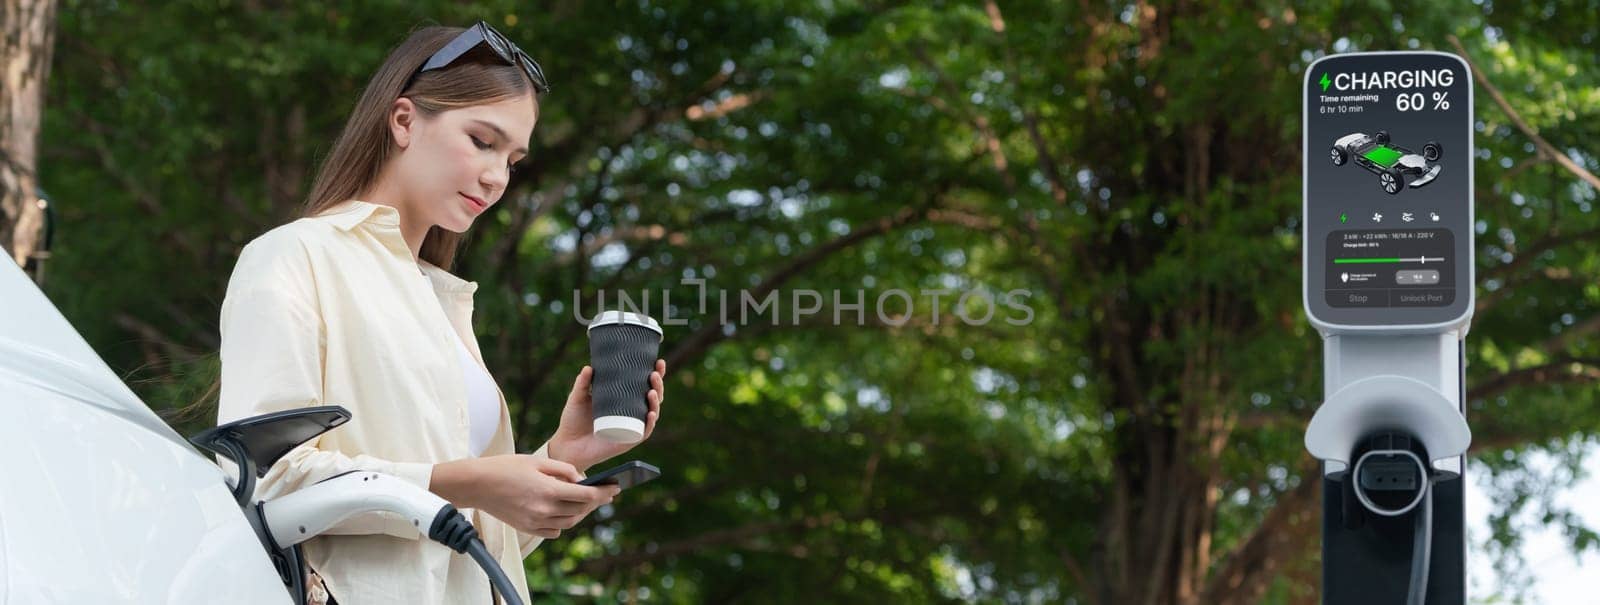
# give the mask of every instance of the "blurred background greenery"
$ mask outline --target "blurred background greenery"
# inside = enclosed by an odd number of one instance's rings
[[[1300,437],[1321,396],[1319,340],[1302,315],[1299,272],[1300,86],[1306,65],[1329,52],[1392,49],[1463,51],[1506,103],[1476,89],[1478,307],[1467,351],[1475,472],[1488,477],[1492,534],[1475,536],[1470,551],[1491,554],[1506,590],[1481,600],[1518,600],[1518,538],[1530,525],[1559,524],[1575,549],[1594,548],[1596,535],[1551,495],[1581,475],[1525,464],[1529,450],[1576,469],[1600,430],[1600,219],[1594,209],[1600,110],[1597,2],[769,2],[342,2],[61,0],[40,146],[39,176],[59,215],[45,290],[102,355],[159,411],[198,399],[215,376],[219,301],[241,245],[294,216],[315,168],[379,60],[417,24],[489,21],[543,63],[551,82],[530,158],[501,205],[478,221],[454,270],[479,285],[475,323],[490,366],[510,400],[520,452],[534,450],[554,429],[569,381],[588,357],[573,300],[590,313],[598,292],[671,292],[676,318],[663,346],[672,371],[661,431],[632,454],[668,471],[525,561],[536,595],[550,601],[785,602],[1316,603],[1318,575],[1317,483]],[[1003,305],[981,326],[957,318],[954,293],[1021,291],[1030,322]],[[782,321],[722,322],[715,297],[777,292]],[[790,292],[822,291],[821,311],[794,325]],[[874,302],[890,288],[912,293],[914,310],[891,298],[883,321]],[[185,435],[210,425],[214,416],[168,416]]]

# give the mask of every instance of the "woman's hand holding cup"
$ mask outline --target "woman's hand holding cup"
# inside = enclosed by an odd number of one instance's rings
[[[657,358],[654,370],[649,375],[650,390],[644,395],[648,408],[644,418],[642,436],[633,443],[614,441],[596,434],[592,384],[595,368],[586,365],[576,378],[561,416],[560,426],[548,445],[547,453],[552,458],[564,461],[581,470],[585,470],[598,463],[626,452],[652,435],[659,417],[664,396],[665,361]]]
[[[589,323],[588,332],[591,363],[580,371],[563,412],[557,433],[549,442],[547,452],[553,458],[566,461],[581,470],[627,451],[651,435],[659,418],[664,394],[665,361],[657,357],[664,334],[658,322],[647,315],[616,310],[599,313]]]

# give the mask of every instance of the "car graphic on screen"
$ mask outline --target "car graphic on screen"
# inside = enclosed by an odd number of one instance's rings
[[[1382,189],[1391,195],[1397,194],[1407,186],[1418,188],[1433,182],[1443,169],[1437,162],[1442,154],[1442,148],[1438,143],[1430,141],[1424,144],[1420,154],[1409,149],[1392,144],[1387,131],[1379,131],[1374,134],[1354,133],[1343,136],[1332,144],[1330,157],[1334,165],[1341,166],[1351,161],[1377,175]]]

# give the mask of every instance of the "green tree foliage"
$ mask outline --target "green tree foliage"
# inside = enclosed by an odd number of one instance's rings
[[[574,603],[627,591],[667,601],[1212,603],[1309,602],[1317,585],[1315,481],[1300,436],[1320,397],[1320,342],[1300,311],[1300,79],[1308,62],[1332,51],[1452,47],[1453,35],[1507,104],[1477,88],[1478,310],[1469,344],[1470,411],[1481,465],[1503,498],[1491,542],[1512,553],[1523,512],[1571,525],[1576,547],[1595,537],[1556,508],[1519,453],[1535,448],[1580,455],[1600,427],[1600,262],[1593,182],[1600,99],[1594,2],[1445,4],[1412,2],[1288,3],[1031,3],[519,2],[127,2],[64,0],[41,149],[42,180],[62,213],[48,293],[104,356],[159,410],[187,404],[215,379],[216,313],[235,254],[246,241],[293,216],[312,174],[371,71],[413,25],[488,20],[542,61],[551,81],[530,159],[503,203],[475,226],[456,271],[479,284],[476,325],[491,368],[510,399],[521,451],[531,451],[553,430],[567,386],[588,355],[574,304],[586,315],[622,290],[660,317],[663,291],[673,303],[665,346],[672,386],[658,436],[629,455],[659,464],[667,474],[528,558],[531,585]],[[776,295],[776,310],[739,322],[742,295]],[[208,425],[204,414],[172,420],[185,433]]]

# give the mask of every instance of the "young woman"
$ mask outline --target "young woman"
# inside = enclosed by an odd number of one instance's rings
[[[521,561],[544,539],[554,538],[616,495],[617,487],[581,487],[582,470],[633,447],[597,440],[592,434],[589,366],[577,375],[554,435],[533,455],[516,454],[506,402],[483,364],[470,321],[475,284],[448,273],[461,233],[504,195],[512,165],[525,156],[546,83],[536,62],[481,22],[469,29],[432,27],[417,30],[393,50],[368,84],[314,182],[303,218],[265,233],[244,247],[230,279],[221,314],[221,384],[218,423],[309,405],[341,405],[352,411],[352,421],[288,453],[258,483],[257,498],[274,498],[355,468],[392,474],[444,497],[473,521],[486,545],[512,578],[523,601],[530,602]],[[471,559],[427,539],[418,528],[386,512],[353,517],[303,546],[310,570],[308,602],[350,605],[407,603],[490,604],[492,591],[483,571]],[[658,360],[650,383],[646,439],[656,426],[664,391],[665,362]]]

